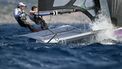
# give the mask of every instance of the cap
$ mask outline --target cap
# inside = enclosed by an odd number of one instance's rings
[[[18,6],[26,6],[23,2],[19,2]]]

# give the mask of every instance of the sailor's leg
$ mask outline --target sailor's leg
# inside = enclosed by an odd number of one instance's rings
[[[42,18],[38,18],[36,22],[36,24],[41,25],[41,29],[44,30],[48,29],[48,25],[47,24]]]
[[[39,31],[35,29],[31,26],[33,25],[29,25],[31,24],[25,20],[22,20],[24,24],[23,23],[23,27],[25,27],[29,29],[29,30],[33,32],[37,32]]]
[[[48,27],[47,23],[43,20],[41,23],[41,28],[44,30],[48,29]]]

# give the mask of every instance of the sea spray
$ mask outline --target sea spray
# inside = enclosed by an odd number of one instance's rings
[[[109,42],[108,43],[112,41],[112,40],[116,40],[115,36],[113,34],[114,28],[115,28],[108,17],[102,14],[99,14],[97,18],[95,20],[92,26],[93,31],[98,30],[99,30],[101,31],[97,33],[96,36],[96,41],[98,42],[105,43]]]

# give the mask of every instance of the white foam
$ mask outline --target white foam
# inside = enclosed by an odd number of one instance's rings
[[[98,15],[98,19],[96,19],[92,26],[92,29],[95,30],[103,30],[99,32],[96,36],[96,41],[99,42],[103,42],[107,40],[111,40],[109,39],[114,40],[116,40],[115,36],[113,34],[114,28],[115,28],[109,20],[109,18],[107,16],[100,14]]]

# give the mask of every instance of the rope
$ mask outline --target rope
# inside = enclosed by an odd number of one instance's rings
[[[59,39],[58,37],[57,37],[58,39],[55,38],[57,35],[58,34],[54,32],[48,28],[49,31],[55,35],[51,37],[52,38],[48,40],[50,41],[46,42],[49,43],[51,42],[51,40],[56,39],[54,40],[59,41]],[[51,22],[52,18],[51,14],[50,16],[49,23]]]

